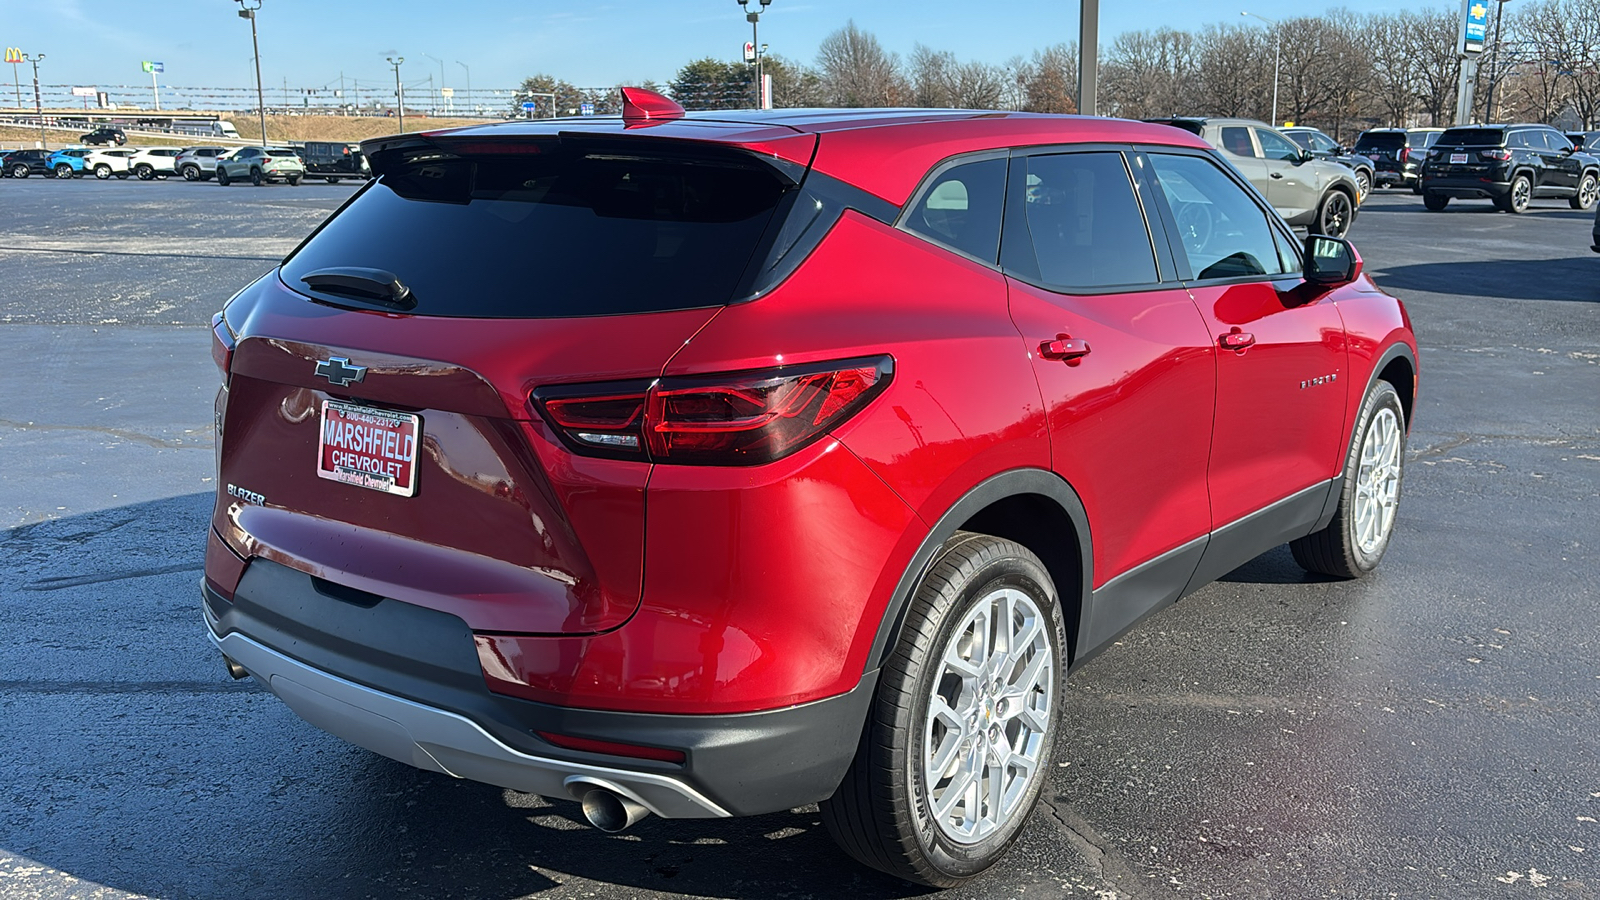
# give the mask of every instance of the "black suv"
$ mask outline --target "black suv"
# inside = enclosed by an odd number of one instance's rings
[[[108,126],[102,126],[80,136],[80,142],[86,145],[100,145],[111,144],[122,145],[127,143],[127,137],[123,130],[119,128]]]
[[[6,177],[25,178],[33,174],[48,176],[52,173],[47,162],[53,151],[36,149],[20,149],[0,155],[0,172]]]
[[[1279,128],[1279,131],[1318,158],[1330,160],[1344,164],[1355,172],[1357,183],[1363,199],[1375,184],[1376,169],[1370,158],[1346,152],[1346,148],[1317,128],[1305,126]]]
[[[1558,130],[1542,124],[1514,124],[1452,128],[1445,131],[1429,154],[1422,171],[1422,193],[1428,210],[1443,210],[1451,198],[1490,199],[1503,211],[1522,214],[1534,198],[1566,198],[1573,209],[1588,210],[1600,199],[1600,159],[1575,150],[1572,143]]]

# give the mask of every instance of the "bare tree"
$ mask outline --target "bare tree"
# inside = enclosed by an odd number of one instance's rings
[[[1041,51],[1035,51],[1031,60],[1017,71],[1022,90],[1023,107],[1026,111],[1049,113],[1077,113],[1077,81],[1078,49],[1076,43],[1054,44]]]
[[[1363,23],[1362,40],[1369,54],[1372,76],[1369,93],[1384,115],[1378,122],[1387,125],[1405,127],[1410,125],[1420,101],[1421,72],[1413,57],[1412,36],[1419,18],[1416,13],[1408,10],[1395,13],[1374,14]]]
[[[914,47],[908,61],[909,75],[913,106],[930,108],[949,108],[957,106],[956,100],[958,63],[954,54],[948,51],[936,51],[918,42]]]
[[[1130,118],[1147,118],[1185,114],[1193,111],[1197,80],[1194,39],[1189,33],[1168,28],[1146,31],[1125,32],[1116,38],[1109,54],[1102,64],[1103,88],[1108,108],[1115,115]]]
[[[1420,110],[1428,115],[1430,126],[1441,127],[1454,124],[1454,109],[1462,63],[1456,52],[1456,45],[1459,13],[1448,9],[1421,10],[1405,23],[1405,40],[1414,66]]]
[[[1195,40],[1195,60],[1199,86],[1194,98],[1196,114],[1219,116],[1243,116],[1261,119],[1269,118],[1272,86],[1272,45],[1262,30],[1234,25],[1226,26],[1208,25]]]
[[[819,47],[817,62],[822,97],[828,105],[854,107],[879,107],[899,105],[908,99],[909,91],[895,55],[886,51],[873,35],[856,27],[851,19],[845,26],[824,38]]]
[[[991,110],[1000,108],[1006,85],[1006,73],[1003,68],[975,61],[958,66],[955,73],[955,108]]]

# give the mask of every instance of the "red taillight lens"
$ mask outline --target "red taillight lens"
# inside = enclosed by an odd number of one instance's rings
[[[1500,161],[1509,161],[1513,155],[1509,149],[1492,149],[1480,151],[1480,157],[1486,159]]]
[[[722,465],[757,465],[777,460],[809,444],[859,411],[888,385],[894,367],[890,357],[876,357],[752,372],[664,379],[651,384],[572,386],[537,391],[534,398],[570,448],[587,455],[615,456],[675,464]]]
[[[1399,161],[1403,163],[1409,160],[1412,151],[1408,148],[1401,148],[1399,155]]]
[[[236,343],[236,338],[224,318],[222,312],[213,315],[213,339],[211,348],[213,361],[217,366],[225,385],[231,370],[231,362]]]

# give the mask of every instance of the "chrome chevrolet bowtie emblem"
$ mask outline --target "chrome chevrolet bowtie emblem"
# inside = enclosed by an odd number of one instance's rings
[[[359,382],[363,380],[368,368],[364,366],[351,365],[347,357],[332,357],[317,363],[315,370],[316,375],[327,378],[333,385],[342,387],[354,382]]]

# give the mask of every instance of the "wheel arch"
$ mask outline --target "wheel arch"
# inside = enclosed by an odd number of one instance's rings
[[[866,671],[876,670],[894,647],[915,592],[946,541],[958,531],[971,531],[1017,541],[1038,556],[1052,576],[1062,607],[1068,654],[1074,654],[1089,606],[1093,575],[1092,546],[1087,513],[1077,492],[1062,477],[1041,468],[1012,469],[989,477],[957,500],[933,525],[901,575],[880,622],[867,658]]]
[[[1407,435],[1411,430],[1417,380],[1417,358],[1411,347],[1403,341],[1397,341],[1379,355],[1356,404],[1357,411],[1377,382],[1381,380],[1390,383],[1399,395]],[[1323,510],[1312,531],[1320,531],[1326,527],[1336,513],[1340,491],[1329,491]],[[1359,415],[1352,415],[1350,419],[1343,460],[1348,463],[1350,449],[1358,438],[1356,431]],[[1340,484],[1349,475],[1342,468],[1339,476]]]

